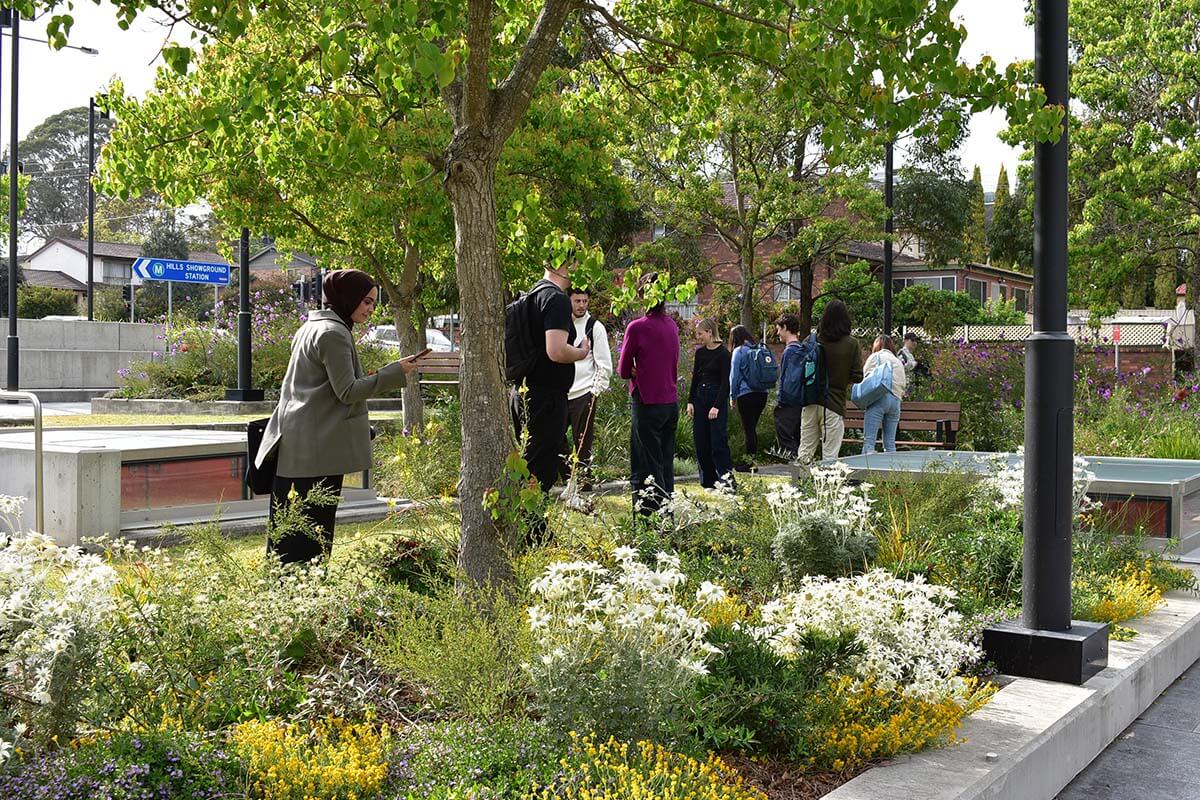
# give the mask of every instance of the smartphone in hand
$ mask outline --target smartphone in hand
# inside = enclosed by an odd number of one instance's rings
[[[430,347],[425,349],[415,354],[405,357],[399,360],[406,362],[417,361],[433,351]]]

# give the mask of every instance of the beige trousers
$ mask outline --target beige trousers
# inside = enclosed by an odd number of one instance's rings
[[[798,459],[802,464],[813,460],[818,444],[821,444],[822,459],[838,458],[845,431],[844,418],[820,405],[808,405],[803,408],[801,416],[801,429]]]

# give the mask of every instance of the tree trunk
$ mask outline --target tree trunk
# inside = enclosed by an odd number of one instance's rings
[[[814,324],[812,319],[814,302],[813,288],[814,284],[814,269],[812,264],[808,263],[801,267],[801,293],[800,316],[800,337],[808,337]]]
[[[449,166],[445,182],[455,221],[455,253],[462,325],[462,366],[460,376],[462,431],[461,480],[459,492],[461,511],[461,533],[458,565],[475,584],[498,585],[512,577],[508,555],[515,541],[510,524],[497,525],[483,504],[485,492],[501,479],[505,460],[516,448],[508,402],[508,389],[504,376],[504,332],[503,282],[497,244],[495,200],[495,155],[487,152],[491,144],[485,136],[472,137],[469,133],[457,135],[449,148]]]
[[[741,274],[742,286],[740,316],[740,324],[752,331],[754,330],[754,321],[753,317],[755,293],[757,289],[754,272],[753,254],[748,256],[744,254],[739,256],[739,266]]]
[[[423,313],[418,315],[417,289],[421,259],[418,248],[409,242],[405,242],[405,263],[398,289],[401,301],[401,309],[395,309],[395,321],[402,352],[407,355],[423,350],[427,346]],[[403,426],[409,433],[417,434],[423,426],[423,399],[418,375],[414,374],[402,391],[403,403]]]
[[[1188,304],[1193,312],[1193,324],[1192,328],[1193,344],[1193,360],[1192,367],[1193,371],[1200,371],[1200,248],[1192,254],[1191,265],[1191,271],[1187,285],[1187,294]]]

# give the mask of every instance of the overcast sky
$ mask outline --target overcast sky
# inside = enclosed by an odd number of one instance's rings
[[[109,4],[77,3],[73,12],[75,23],[69,42],[101,51],[94,57],[75,50],[52,51],[44,44],[22,40],[20,56],[19,126],[22,137],[44,118],[62,109],[87,104],[89,96],[102,90],[113,77],[121,77],[130,93],[142,94],[152,86],[155,69],[162,61],[156,57],[167,36],[167,29],[142,15],[127,32],[120,29]],[[969,31],[964,56],[971,64],[983,54],[991,55],[1001,67],[1017,59],[1031,59],[1033,51],[1033,31],[1024,25],[1024,0],[960,0],[955,12]],[[985,189],[993,190],[1001,162],[1007,164],[1010,175],[1014,175],[1017,153],[999,141],[996,134],[1005,126],[1003,113],[976,114],[962,158],[968,174],[975,164],[980,165]],[[0,69],[4,90],[0,113],[0,149],[7,149],[9,131],[11,40],[5,31]],[[21,22],[21,35],[44,39],[45,19]],[[187,33],[180,31],[175,38],[186,41]]]

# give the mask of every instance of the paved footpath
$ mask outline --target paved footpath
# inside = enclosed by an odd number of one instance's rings
[[[85,415],[90,413],[90,402],[65,402],[63,403],[43,403],[43,416]],[[13,420],[32,420],[32,407],[27,403],[11,404],[0,400],[0,420],[8,421]]]
[[[1058,796],[1058,800],[1200,800],[1200,662],[1196,663],[1174,683]]]

